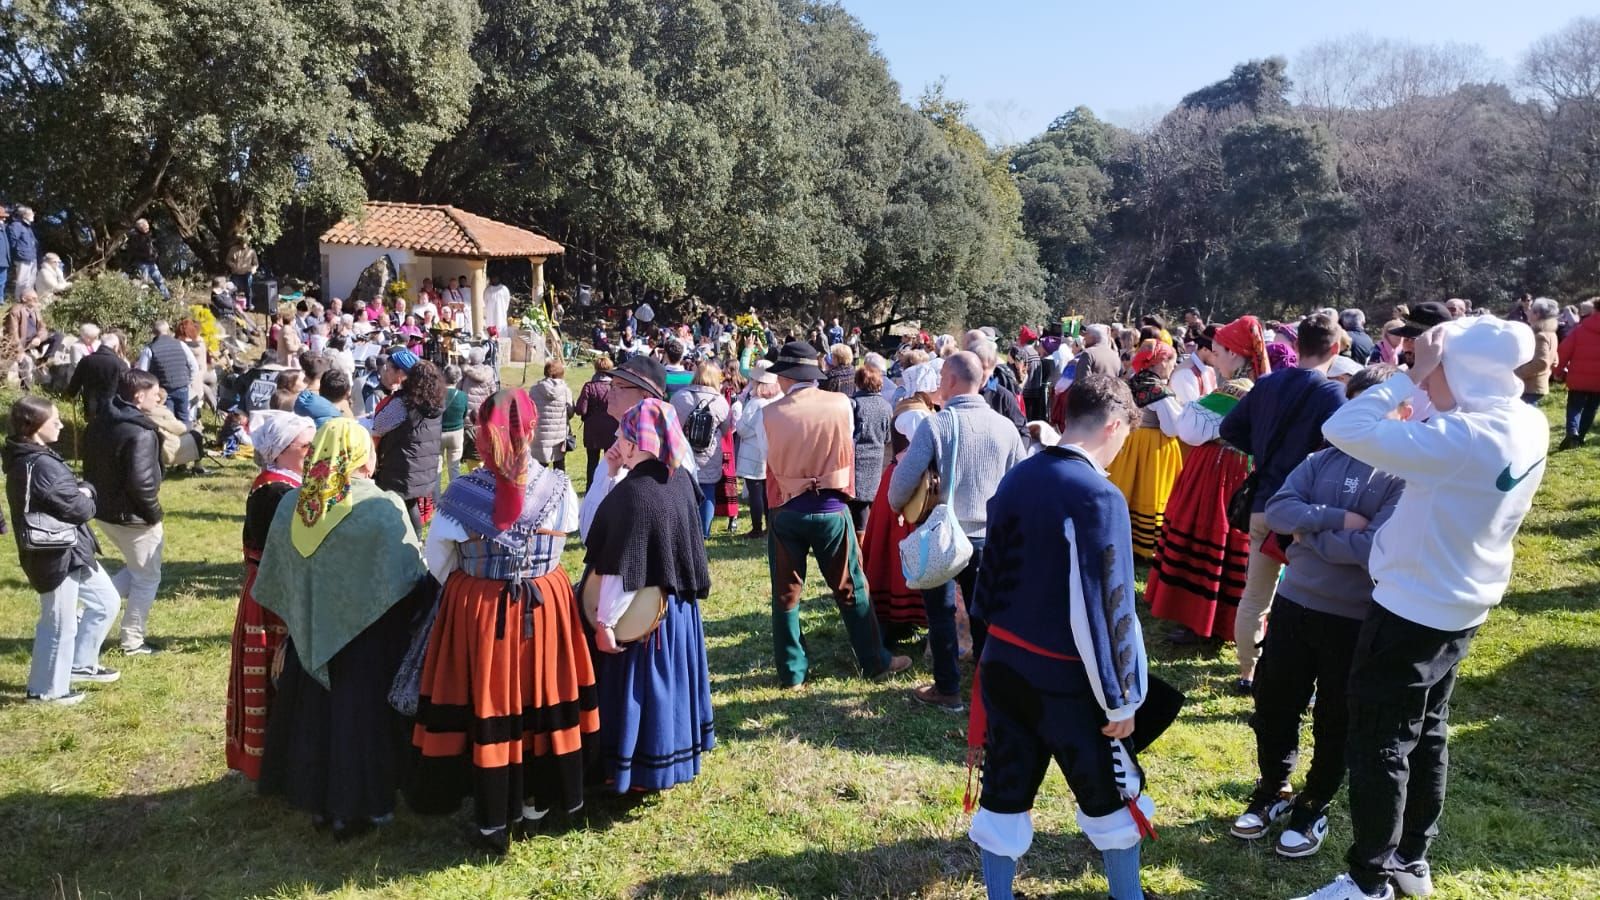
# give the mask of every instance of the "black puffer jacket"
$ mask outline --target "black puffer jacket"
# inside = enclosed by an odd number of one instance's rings
[[[99,547],[87,523],[94,516],[96,505],[92,489],[88,495],[79,490],[81,485],[59,456],[45,445],[12,437],[0,452],[3,456],[7,497],[14,532],[17,536],[20,565],[33,588],[42,593],[53,591],[63,583],[69,573],[77,568],[95,566]],[[32,551],[22,549],[23,513],[25,508],[51,515],[60,520],[77,526],[78,540],[74,547],[58,550]],[[29,467],[32,471],[30,497],[23,497],[29,486]]]
[[[120,525],[151,525],[161,522],[163,515],[159,494],[162,478],[159,435],[156,424],[136,407],[119,397],[113,397],[104,415],[90,423],[84,434],[85,457],[84,475],[97,491],[97,520]]]

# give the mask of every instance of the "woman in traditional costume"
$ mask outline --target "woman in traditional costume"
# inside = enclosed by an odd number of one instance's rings
[[[663,790],[692,779],[699,773],[701,755],[715,746],[708,668],[699,602],[709,594],[710,574],[699,520],[699,495],[691,473],[680,469],[692,453],[671,405],[652,397],[640,402],[621,417],[618,442],[608,452],[614,469],[628,472],[601,501],[587,535],[586,579],[599,579],[598,594],[594,637],[596,677],[600,696],[600,729],[596,741],[606,783],[616,792]],[[613,630],[644,588],[659,588],[666,608],[656,628],[640,640],[619,646]]]
[[[252,589],[257,603],[283,620],[289,635],[279,653],[283,665],[269,716],[259,784],[263,795],[280,795],[341,838],[391,819],[406,743],[403,719],[388,705],[388,693],[409,641],[409,623],[421,599],[437,590],[423,563],[421,547],[402,499],[379,488],[370,478],[375,463],[371,437],[354,419],[333,419],[318,432],[306,464],[304,484],[278,504]]]
[[[863,567],[874,609],[887,645],[908,641],[918,628],[927,626],[926,608],[921,592],[907,587],[901,565],[899,543],[915,528],[915,523],[906,522],[888,503],[888,489],[894,470],[922,419],[938,411],[938,373],[929,366],[913,366],[904,372],[903,398],[894,406],[889,445],[890,457],[883,471],[867,517],[862,546]]]
[[[269,708],[274,692],[268,669],[288,632],[279,617],[263,609],[253,597],[253,587],[268,533],[282,498],[302,483],[302,469],[316,432],[313,420],[284,411],[268,410],[252,414],[250,433],[256,465],[261,469],[247,497],[243,529],[244,579],[232,637],[226,713],[226,765],[254,782],[259,778]]]
[[[1244,589],[1249,550],[1249,533],[1229,527],[1226,513],[1228,501],[1251,470],[1249,457],[1218,438],[1221,421],[1258,379],[1270,371],[1261,326],[1254,316],[1244,316],[1217,330],[1212,338],[1212,361],[1223,383],[1213,392],[1185,407],[1178,424],[1179,439],[1191,448],[1169,501],[1162,540],[1148,578],[1146,597],[1155,616],[1179,624],[1170,638],[1180,644],[1205,639],[1232,641],[1236,608]]]
[[[445,586],[424,656],[413,742],[422,758],[409,799],[419,811],[451,812],[468,793],[474,798],[478,843],[501,854],[509,847],[509,825],[539,823],[553,809],[570,815],[583,807],[583,740],[600,728],[594,670],[570,580],[559,565],[567,534],[578,528],[578,500],[565,473],[531,460],[537,414],[529,395],[520,390],[504,390],[492,396],[479,411],[477,439],[484,467],[451,483],[440,503],[423,552],[432,576]]]
[[[1108,469],[1108,478],[1122,490],[1130,508],[1135,556],[1145,560],[1153,557],[1162,532],[1165,510],[1174,485],[1184,464],[1182,446],[1177,437],[1177,424],[1182,408],[1169,388],[1168,380],[1176,367],[1176,354],[1171,345],[1152,338],[1144,342],[1131,361],[1133,375],[1129,383],[1134,399],[1143,412],[1142,419]]]

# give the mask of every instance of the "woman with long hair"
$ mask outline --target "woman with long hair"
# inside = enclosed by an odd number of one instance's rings
[[[710,594],[710,574],[696,508],[699,498],[689,472],[680,471],[691,453],[672,406],[653,397],[640,402],[620,417],[619,438],[608,453],[608,469],[627,472],[603,498],[588,531],[585,580],[599,579],[594,631],[596,677],[600,700],[600,729],[596,741],[606,783],[617,793],[663,790],[695,778],[700,769],[700,757],[716,745],[700,601]],[[614,629],[645,588],[659,589],[665,608],[656,628],[643,639],[619,646]]]
[[[454,480],[442,498],[424,552],[431,574],[444,586],[424,657],[413,742],[422,756],[410,802],[421,811],[452,812],[465,794],[475,798],[476,842],[499,854],[508,849],[511,825],[538,822],[551,812],[575,814],[584,804],[583,738],[599,729],[594,669],[571,583],[560,564],[567,534],[578,528],[578,499],[566,474],[531,459],[538,417],[533,403],[522,390],[502,390],[483,404],[478,416],[483,468]]]
[[[27,393],[11,406],[9,435],[3,453],[6,489],[21,570],[39,596],[40,608],[26,690],[28,701],[66,706],[82,702],[87,695],[72,688],[76,682],[116,682],[120,673],[100,665],[100,650],[115,621],[122,600],[110,577],[97,561],[98,545],[88,523],[96,513],[94,490],[78,480],[50,445],[59,439],[63,424],[55,404],[43,397]],[[42,543],[29,536],[39,530],[67,533]]]
[[[265,410],[251,415],[250,437],[258,473],[247,496],[243,529],[244,578],[232,636],[226,712],[226,759],[228,767],[253,781],[259,778],[268,714],[274,692],[268,673],[271,662],[288,633],[282,620],[256,603],[253,588],[271,524],[284,497],[302,484],[304,463],[316,433],[314,420],[285,411]]]
[[[1176,354],[1171,345],[1158,339],[1145,339],[1130,362],[1134,374],[1128,383],[1135,401],[1144,413],[1141,420],[1107,470],[1107,477],[1121,489],[1128,502],[1133,532],[1133,547],[1136,558],[1152,558],[1161,535],[1167,501],[1183,465],[1183,450],[1177,438],[1177,421],[1182,409],[1169,387],[1168,380],[1176,368]]]
[[[437,490],[442,449],[442,420],[446,398],[446,387],[441,371],[405,347],[395,347],[390,350],[379,374],[382,384],[391,393],[378,403],[373,415],[371,433],[377,442],[377,462],[373,479],[378,487],[398,494],[404,501],[415,531],[419,533],[431,517],[433,498]]]
[[[1254,316],[1244,316],[1218,329],[1212,337],[1212,359],[1220,384],[1213,392],[1187,405],[1178,418],[1178,438],[1191,448],[1168,501],[1162,537],[1148,577],[1146,597],[1155,616],[1178,624],[1170,638],[1180,644],[1203,639],[1232,640],[1237,607],[1244,588],[1249,552],[1249,533],[1231,528],[1227,516],[1227,502],[1250,472],[1250,457],[1219,439],[1221,421],[1269,368],[1261,325]]]
[[[257,603],[283,621],[288,635],[277,655],[277,690],[269,714],[258,789],[265,795],[282,796],[341,838],[391,820],[405,746],[404,724],[387,699],[408,644],[408,628],[418,602],[438,590],[424,567],[420,544],[403,501],[370,480],[376,464],[371,438],[354,419],[330,420],[318,431],[306,462],[304,484],[284,497],[274,515],[252,590]]]

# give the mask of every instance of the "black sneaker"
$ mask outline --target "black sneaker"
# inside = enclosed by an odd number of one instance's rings
[[[127,656],[151,656],[163,652],[161,647],[148,641],[143,641],[138,646],[131,648],[123,648],[122,652]]]
[[[1253,841],[1265,836],[1271,826],[1290,812],[1293,796],[1286,791],[1265,797],[1253,797],[1246,809],[1234,822],[1229,829],[1230,834],[1240,839]]]
[[[72,682],[114,683],[119,680],[120,674],[117,670],[97,665],[93,667],[72,668],[70,677]]]
[[[1565,451],[1577,448],[1581,445],[1580,439],[1575,435],[1569,433],[1564,436],[1557,449],[1559,451]]]

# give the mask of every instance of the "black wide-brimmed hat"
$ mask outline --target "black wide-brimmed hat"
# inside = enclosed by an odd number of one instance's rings
[[[666,395],[665,381],[666,375],[663,365],[652,357],[644,354],[635,354],[620,366],[612,370],[611,374],[614,379],[619,378],[647,392],[657,399],[665,399]]]
[[[775,375],[796,381],[822,381],[826,376],[818,365],[818,351],[810,344],[803,341],[792,341],[783,345],[779,355],[770,370]]]
[[[1453,318],[1445,303],[1437,301],[1427,301],[1416,305],[1409,310],[1405,318],[1405,324],[1389,330],[1388,334],[1406,338],[1415,338],[1436,325],[1449,321]]]

